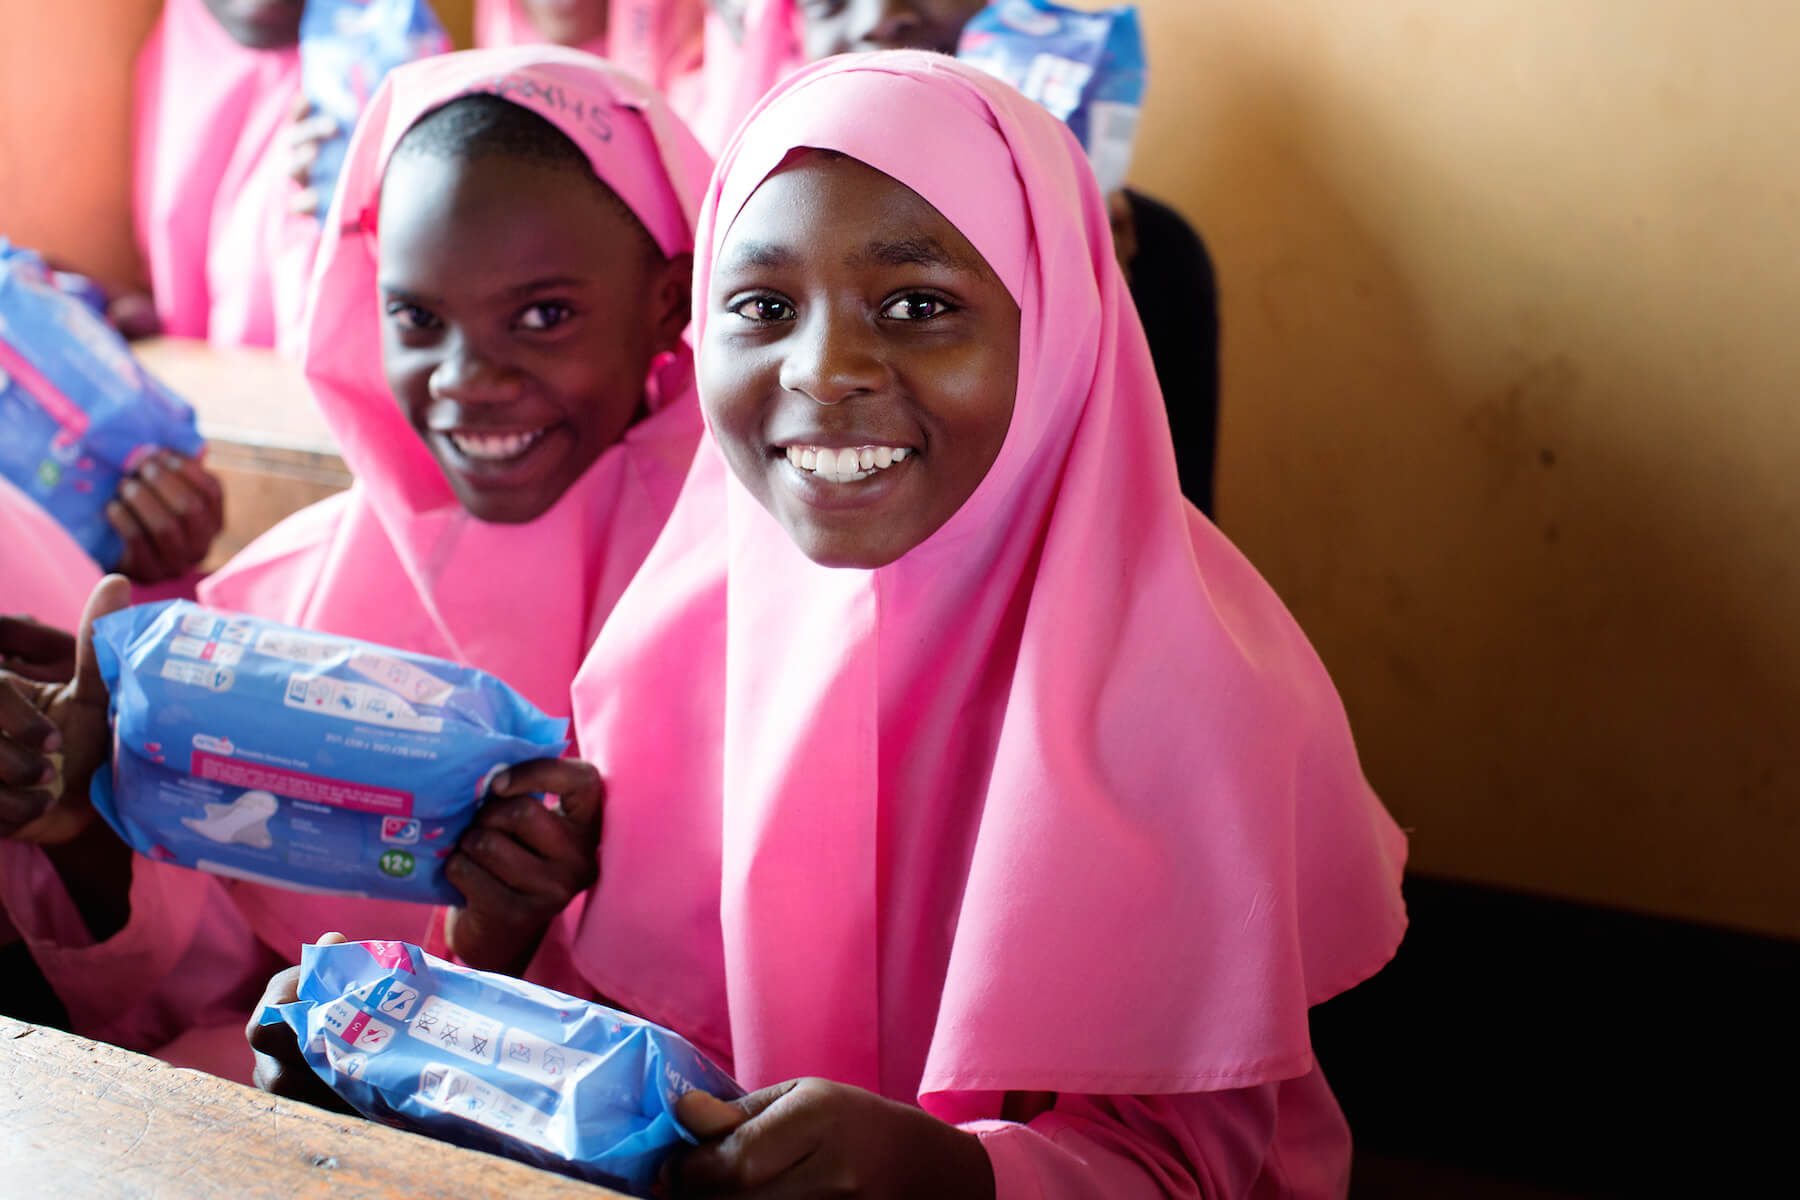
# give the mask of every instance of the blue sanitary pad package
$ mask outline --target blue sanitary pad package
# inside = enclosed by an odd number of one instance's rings
[[[444,861],[479,808],[492,778],[507,766],[563,752],[567,722],[547,717],[496,677],[450,662],[201,607],[189,601],[166,601],[112,613],[95,623],[95,654],[109,690],[114,739],[112,770],[98,772],[90,789],[96,809],[133,849],[154,859],[289,888],[435,903],[460,903],[462,898],[443,876]]]
[[[1068,124],[1084,148],[1104,193],[1124,187],[1146,84],[1146,56],[1136,8],[1128,5],[1092,11],[1068,8],[1043,0],[998,0],[969,20],[960,38],[958,57],[1009,83]]]
[[[307,0],[300,26],[302,90],[316,112],[335,119],[338,131],[319,145],[319,152],[309,172],[309,183],[318,190],[321,215],[328,207],[352,132],[361,113],[388,72],[405,63],[449,51],[452,43],[429,4],[422,0]]]
[[[82,299],[69,293],[36,255],[0,241],[0,474],[43,507],[100,566],[110,569],[123,553],[123,543],[104,515],[124,476],[159,448],[195,455],[204,447],[193,410],[140,367],[122,338]]]
[[[673,1116],[676,1099],[696,1087],[730,1100],[743,1094],[736,1084],[679,1035],[629,1015],[511,978],[450,964],[403,942],[363,942],[303,947],[297,1001],[262,1009],[260,1023],[286,1022],[294,1031],[309,1065],[343,1098],[370,1118],[639,1193],[647,1192],[666,1153],[692,1139]]]

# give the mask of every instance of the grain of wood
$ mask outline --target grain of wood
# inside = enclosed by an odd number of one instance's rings
[[[387,1200],[414,1197],[525,1200],[603,1200],[620,1194],[506,1160],[276,1097],[233,1083],[69,1034],[0,1017],[0,1197],[54,1197],[58,1200],[184,1200],[188,1198]]]

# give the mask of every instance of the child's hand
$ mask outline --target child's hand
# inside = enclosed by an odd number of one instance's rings
[[[107,508],[107,517],[126,545],[117,570],[138,582],[155,582],[180,576],[196,568],[205,557],[223,524],[223,498],[220,484],[199,461],[166,451],[153,456],[121,484],[116,498]]]
[[[785,1082],[728,1103],[701,1091],[688,1092],[677,1103],[677,1116],[703,1143],[674,1159],[668,1176],[675,1197],[752,1194],[762,1200],[820,1197],[937,1197],[946,1200],[993,1200],[993,1171],[978,1138],[911,1107],[844,1084],[810,1078]]]
[[[321,144],[338,132],[337,122],[329,115],[313,113],[310,102],[304,94],[298,96],[290,112],[290,120],[280,136],[289,176],[302,187],[292,198],[290,206],[294,212],[307,216],[318,216],[322,198],[317,188],[310,184],[311,170],[318,157]]]
[[[163,330],[151,294],[140,289],[119,294],[109,300],[106,311],[106,319],[121,336],[133,341],[160,336]]]
[[[597,882],[603,786],[594,766],[576,759],[540,759],[508,769],[494,780],[487,800],[446,864],[446,878],[466,897],[466,907],[449,910],[445,933],[451,949],[463,961],[475,968],[517,975],[524,971],[550,923],[572,900]],[[548,805],[531,793],[549,793],[559,798],[559,804]]]
[[[27,680],[44,683],[66,683],[74,674],[76,639],[72,633],[25,616],[0,616],[0,669]]]
[[[293,1029],[286,1024],[262,1025],[258,1023],[261,1010],[265,1005],[290,1003],[296,1000],[300,968],[296,966],[285,969],[271,978],[246,1027],[246,1037],[255,1053],[254,1084],[264,1091],[338,1112],[353,1113],[354,1109],[331,1089],[312,1069],[303,1056]],[[332,932],[321,935],[316,944],[329,945],[345,942],[343,935]]]
[[[83,615],[72,681],[61,684],[42,683],[0,674],[0,837],[48,845],[70,842],[85,830],[94,816],[87,787],[94,771],[105,761],[109,739],[107,712],[108,694],[94,654],[92,624],[100,616],[127,606],[131,589],[124,578],[114,575],[102,580],[90,597]]]

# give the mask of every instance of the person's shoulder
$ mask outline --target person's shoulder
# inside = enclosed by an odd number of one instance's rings
[[[1198,263],[1209,277],[1212,272],[1210,255],[1201,236],[1183,216],[1173,208],[1129,187],[1125,192],[1131,211],[1138,246],[1137,261]]]

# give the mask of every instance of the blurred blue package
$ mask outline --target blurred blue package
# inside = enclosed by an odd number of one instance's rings
[[[972,17],[961,35],[957,57],[1007,82],[1066,122],[1083,146],[1104,194],[1124,187],[1146,86],[1146,55],[1136,7],[1125,5],[1090,12],[1068,8],[1043,0],[999,0]]]
[[[37,255],[0,239],[0,431],[0,474],[40,504],[102,568],[112,568],[123,553],[123,544],[104,513],[124,477],[159,448],[197,455],[204,446],[192,408],[139,366],[124,340],[83,300],[65,290]]]
[[[563,752],[568,722],[546,716],[500,680],[478,670],[426,656],[306,631],[179,600],[136,606],[104,617],[94,625],[97,660],[108,687],[114,736],[112,770],[97,772],[90,792],[96,809],[132,849],[154,859],[280,887],[433,903],[461,903],[461,895],[443,876],[444,861],[478,810],[493,777],[510,765]]]
[[[351,1105],[370,1118],[640,1194],[648,1191],[665,1156],[678,1145],[694,1141],[673,1115],[676,1099],[696,1087],[730,1100],[743,1094],[736,1084],[679,1035],[633,1016],[522,981],[447,963],[406,942],[363,942],[303,947],[297,1001],[262,1008],[259,1023],[290,1025],[312,1069]]]
[[[316,114],[328,115],[337,122],[337,132],[321,143],[308,180],[318,192],[321,217],[329,207],[351,134],[359,117],[387,73],[399,65],[449,51],[452,43],[432,8],[423,0],[307,0],[300,26],[302,89]]]

